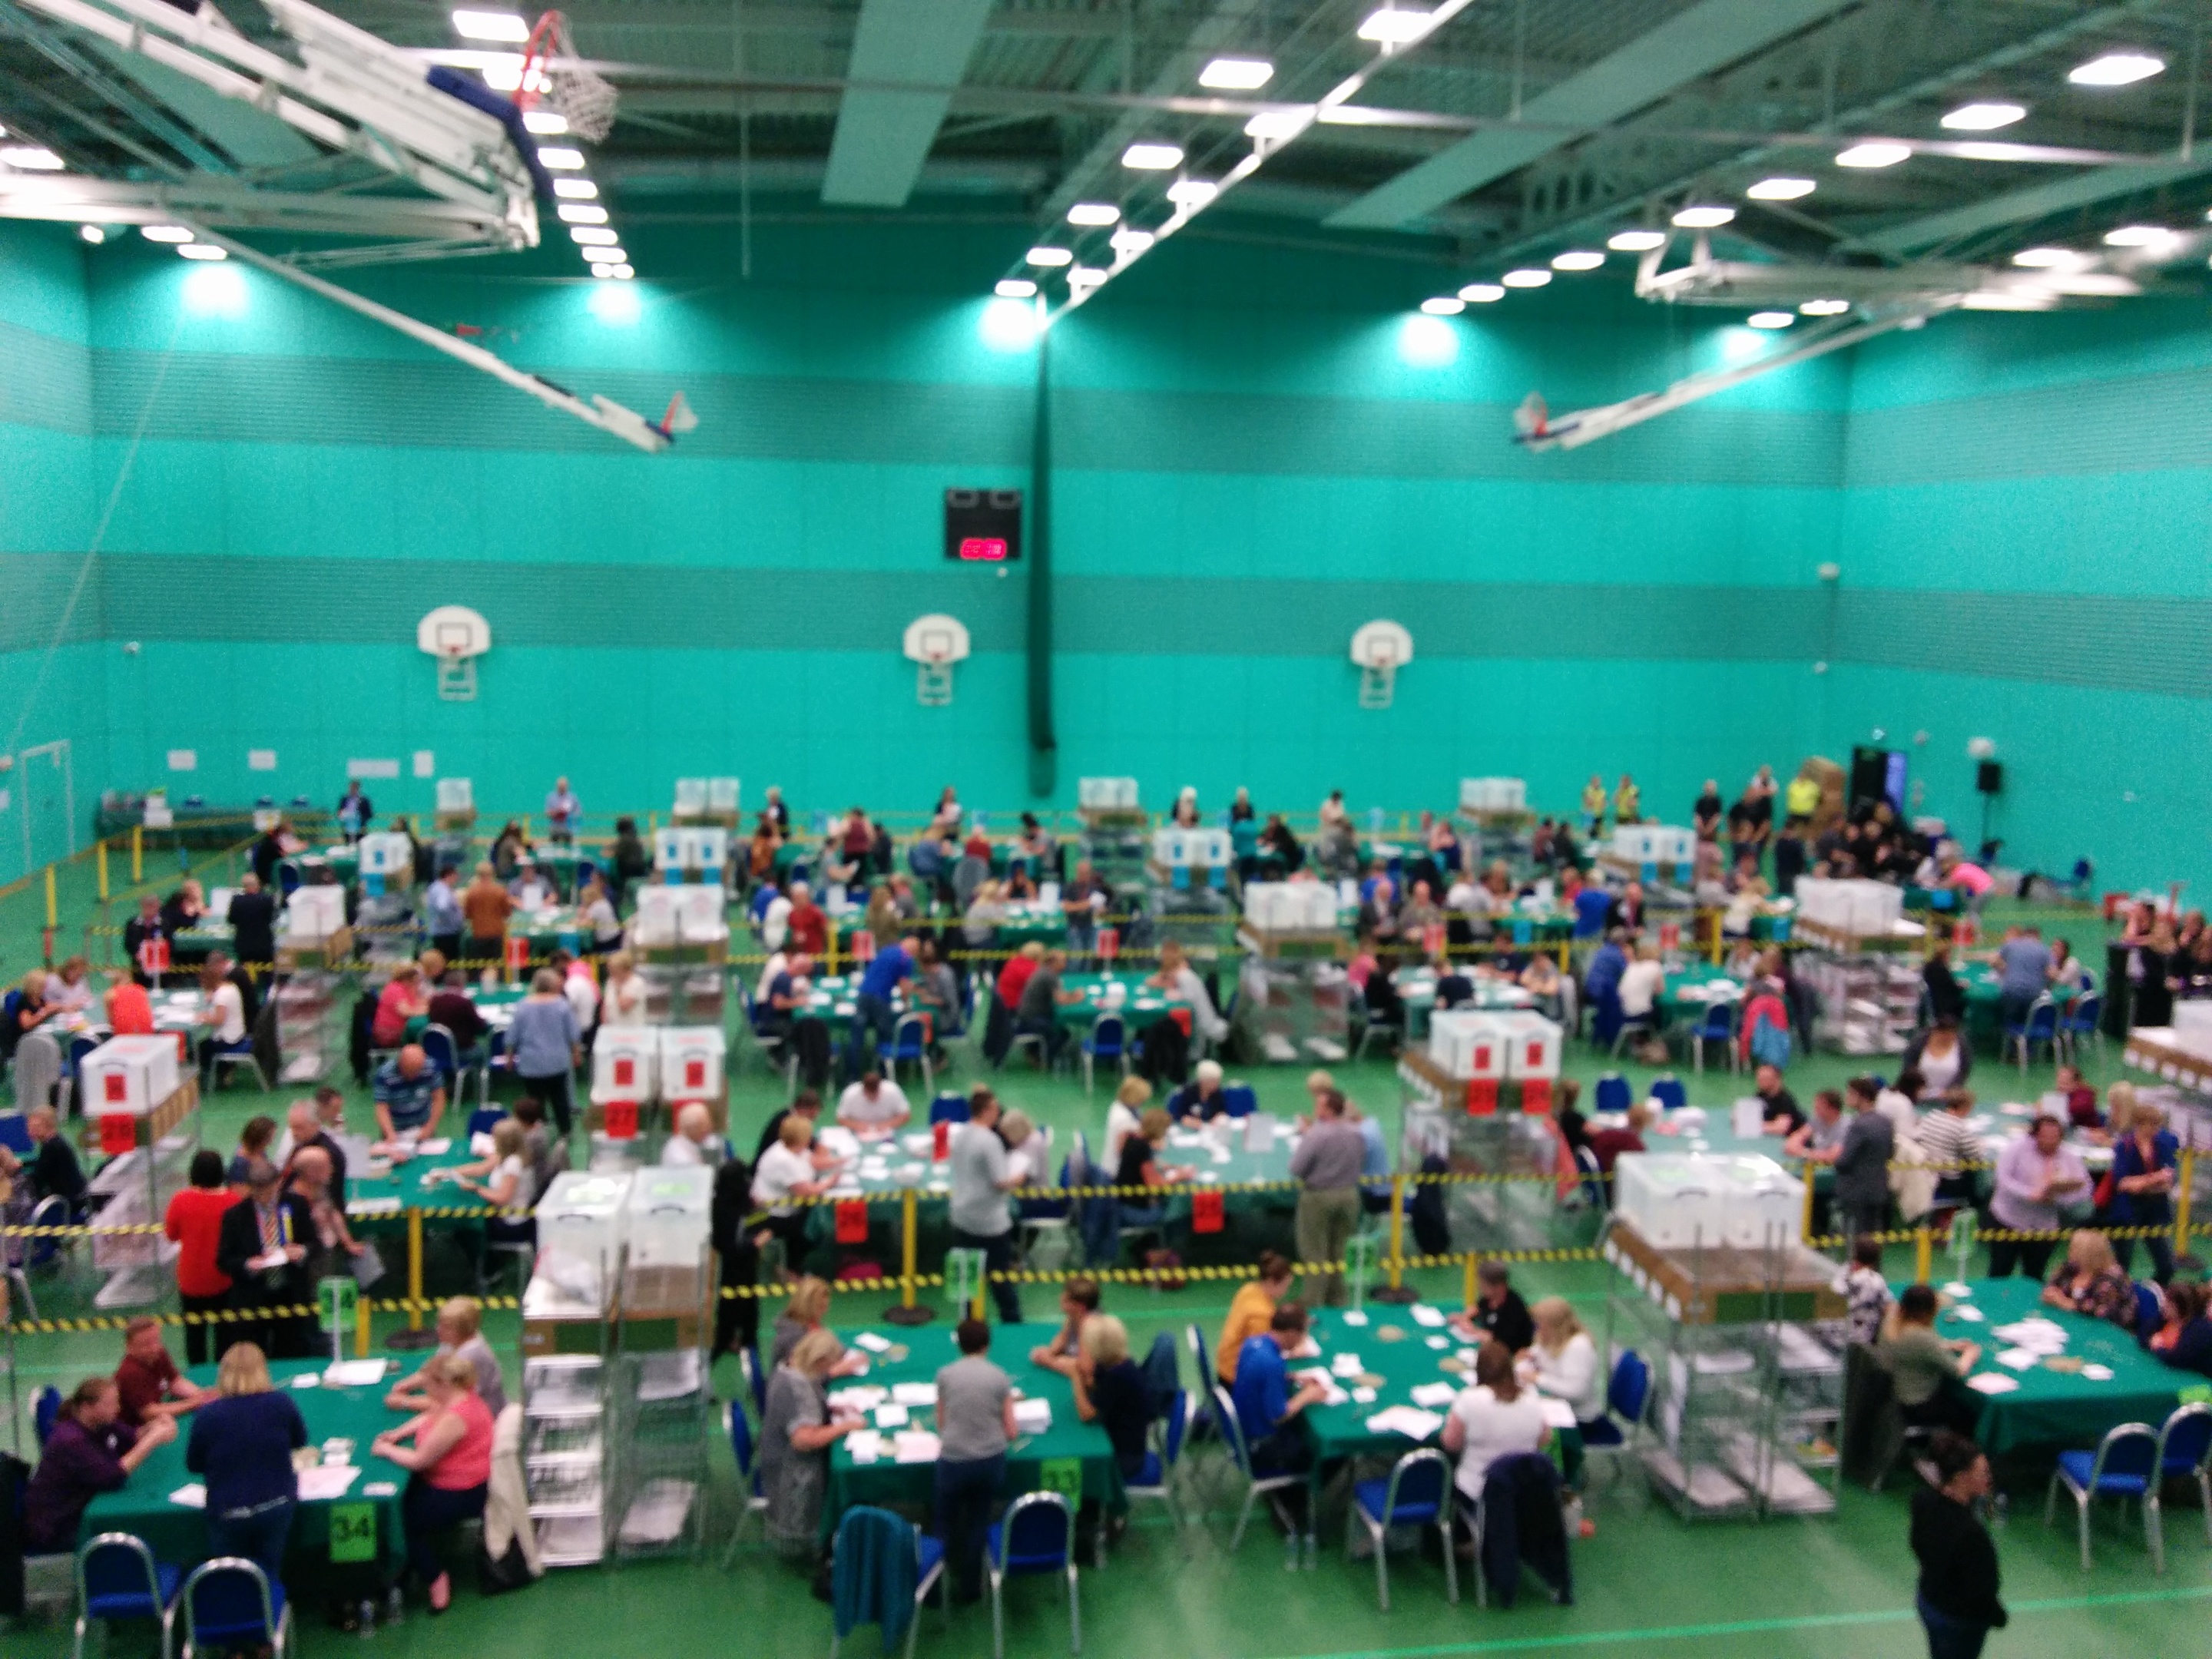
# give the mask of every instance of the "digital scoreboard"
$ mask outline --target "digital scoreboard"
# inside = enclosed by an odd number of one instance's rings
[[[1007,489],[987,490],[949,489],[945,492],[944,538],[945,558],[957,562],[1000,564],[1018,561],[1021,557],[1022,491]]]

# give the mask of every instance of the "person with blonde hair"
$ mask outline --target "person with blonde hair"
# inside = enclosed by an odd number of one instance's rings
[[[276,1389],[263,1349],[251,1340],[232,1344],[217,1364],[216,1396],[196,1411],[185,1454],[186,1468],[204,1480],[208,1553],[243,1557],[257,1562],[274,1586],[281,1582],[281,1570],[296,1509],[297,1489],[291,1453],[308,1443],[305,1423],[289,1391]]]
[[[427,1398],[423,1409],[403,1425],[376,1436],[371,1452],[411,1471],[402,1502],[409,1566],[426,1588],[432,1613],[442,1613],[450,1603],[452,1585],[437,1549],[437,1535],[483,1513],[488,1496],[495,1429],[494,1415],[477,1390],[475,1368],[469,1360],[456,1354],[434,1358],[420,1373]]]
[[[473,1193],[499,1211],[520,1210],[531,1202],[529,1165],[526,1152],[526,1131],[524,1126],[510,1115],[497,1121],[491,1129],[493,1149],[489,1156],[459,1167],[452,1183],[465,1191]]]
[[[88,1007],[93,1000],[93,992],[88,982],[89,963],[83,955],[74,955],[63,961],[47,980],[44,988],[43,1000],[46,1006],[67,1012]]]
[[[1124,1322],[1112,1315],[1095,1314],[1083,1323],[1077,1361],[1070,1374],[1078,1418],[1085,1423],[1096,1423],[1107,1432],[1122,1480],[1133,1482],[1142,1479],[1149,1451],[1148,1437],[1152,1412],[1143,1370],[1133,1358]]]
[[[764,1528],[770,1540],[789,1554],[818,1551],[831,1446],[841,1437],[865,1425],[866,1419],[856,1413],[831,1413],[825,1386],[843,1356],[842,1346],[828,1329],[808,1330],[770,1374],[762,1418],[758,1462],[762,1491],[766,1501]]]
[[[599,1023],[601,1026],[628,1026],[644,1024],[647,1017],[647,987],[643,976],[637,972],[634,956],[630,951],[617,950],[607,958],[605,981],[601,990]]]
[[[1217,1342],[1215,1371],[1223,1385],[1234,1385],[1237,1358],[1246,1340],[1268,1332],[1275,1309],[1287,1298],[1293,1275],[1292,1264],[1278,1251],[1263,1249],[1257,1256],[1258,1277],[1241,1285],[1235,1294]]]
[[[800,1340],[811,1332],[823,1328],[832,1295],[828,1281],[811,1274],[800,1277],[793,1285],[783,1311],[773,1322],[769,1364],[781,1364],[788,1359]]]
[[[2133,1285],[2125,1269],[2118,1262],[2112,1243],[2104,1232],[2087,1228],[2075,1230],[2069,1242],[2066,1256],[2040,1296],[2045,1304],[2112,1322],[2124,1329],[2134,1329],[2136,1310]]]
[[[440,1304],[434,1324],[439,1344],[422,1368],[395,1386],[386,1395],[385,1403],[392,1409],[418,1413],[425,1409],[429,1400],[426,1375],[429,1362],[453,1357],[471,1363],[477,1392],[495,1418],[506,1407],[502,1370],[496,1354],[482,1334],[483,1304],[472,1296],[455,1296]]]
[[[819,1172],[811,1152],[815,1133],[814,1118],[795,1109],[782,1118],[776,1142],[762,1152],[755,1163],[750,1194],[753,1203],[768,1210],[765,1231],[784,1240],[787,1268],[797,1267],[806,1251],[807,1211],[789,1200],[825,1194],[836,1182],[835,1168]]]
[[[27,972],[21,981],[16,1036],[28,1033],[64,1012],[61,1005],[47,1000],[46,995],[51,975],[44,969],[34,969]]]
[[[1141,1077],[1133,1075],[1123,1078],[1109,1108],[1105,1126],[1104,1146],[1104,1167],[1110,1170],[1119,1168],[1123,1145],[1130,1135],[1138,1132],[1141,1114],[1146,1109],[1154,1092],[1152,1083]]]
[[[1187,1004],[1191,1008],[1195,1034],[1207,1044],[1219,1043],[1228,1036],[1229,1025],[1218,1013],[1205,983],[1189,963],[1182,943],[1170,938],[1159,945],[1159,968],[1146,982],[1162,990],[1171,1000]]]

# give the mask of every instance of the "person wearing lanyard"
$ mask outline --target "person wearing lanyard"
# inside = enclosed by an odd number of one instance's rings
[[[208,1548],[211,1556],[239,1556],[257,1563],[274,1588],[281,1583],[283,1563],[296,1508],[297,1488],[291,1454],[308,1443],[304,1420],[288,1393],[276,1390],[263,1350],[248,1340],[228,1348],[218,1366],[216,1396],[196,1413],[185,1453],[186,1468],[205,1482]]]
[[[2060,1228],[2063,1206],[2081,1202],[2087,1197],[2089,1182],[2086,1168],[2078,1155],[2061,1146],[2066,1125],[2058,1116],[2039,1115],[2029,1133],[2011,1139],[1998,1158],[1990,1214],[1999,1226],[2021,1232],[2051,1232]],[[1989,1270],[1991,1278],[2008,1278],[2016,1263],[2033,1279],[2041,1280],[2053,1248],[2049,1240],[2012,1241],[1991,1240]]]
[[[305,1263],[314,1232],[308,1201],[296,1194],[282,1194],[280,1171],[264,1158],[255,1158],[245,1171],[247,1195],[224,1213],[218,1235],[216,1267],[231,1280],[230,1304],[249,1318],[241,1335],[256,1339],[263,1352],[278,1358],[305,1358],[308,1353],[312,1317],[299,1311],[312,1300],[312,1285]]]
[[[2109,1212],[2112,1222],[2118,1227],[2153,1227],[2171,1225],[2173,1218],[2172,1198],[2178,1172],[2179,1141],[2164,1126],[2163,1110],[2155,1103],[2138,1098],[2125,1136],[2115,1143],[2112,1169],[2113,1188]],[[2154,1279],[2163,1287],[2171,1279],[2175,1263],[2171,1237],[2153,1234],[2143,1240],[2151,1256]],[[2120,1267],[2131,1270],[2136,1239],[2114,1238],[2112,1246]]]

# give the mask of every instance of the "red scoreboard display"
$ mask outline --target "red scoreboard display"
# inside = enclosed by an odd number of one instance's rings
[[[1022,491],[1007,489],[988,490],[949,489],[945,492],[944,527],[945,550],[947,560],[970,564],[1002,564],[1017,561],[1021,557]]]

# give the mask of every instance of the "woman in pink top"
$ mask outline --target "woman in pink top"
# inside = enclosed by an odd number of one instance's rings
[[[398,1429],[379,1435],[371,1452],[413,1472],[402,1501],[409,1564],[426,1586],[432,1613],[442,1613],[451,1601],[451,1583],[434,1542],[435,1535],[483,1512],[487,1498],[494,1433],[492,1413],[476,1392],[476,1372],[472,1362],[456,1355],[434,1358],[420,1373],[429,1401],[427,1408]]]

